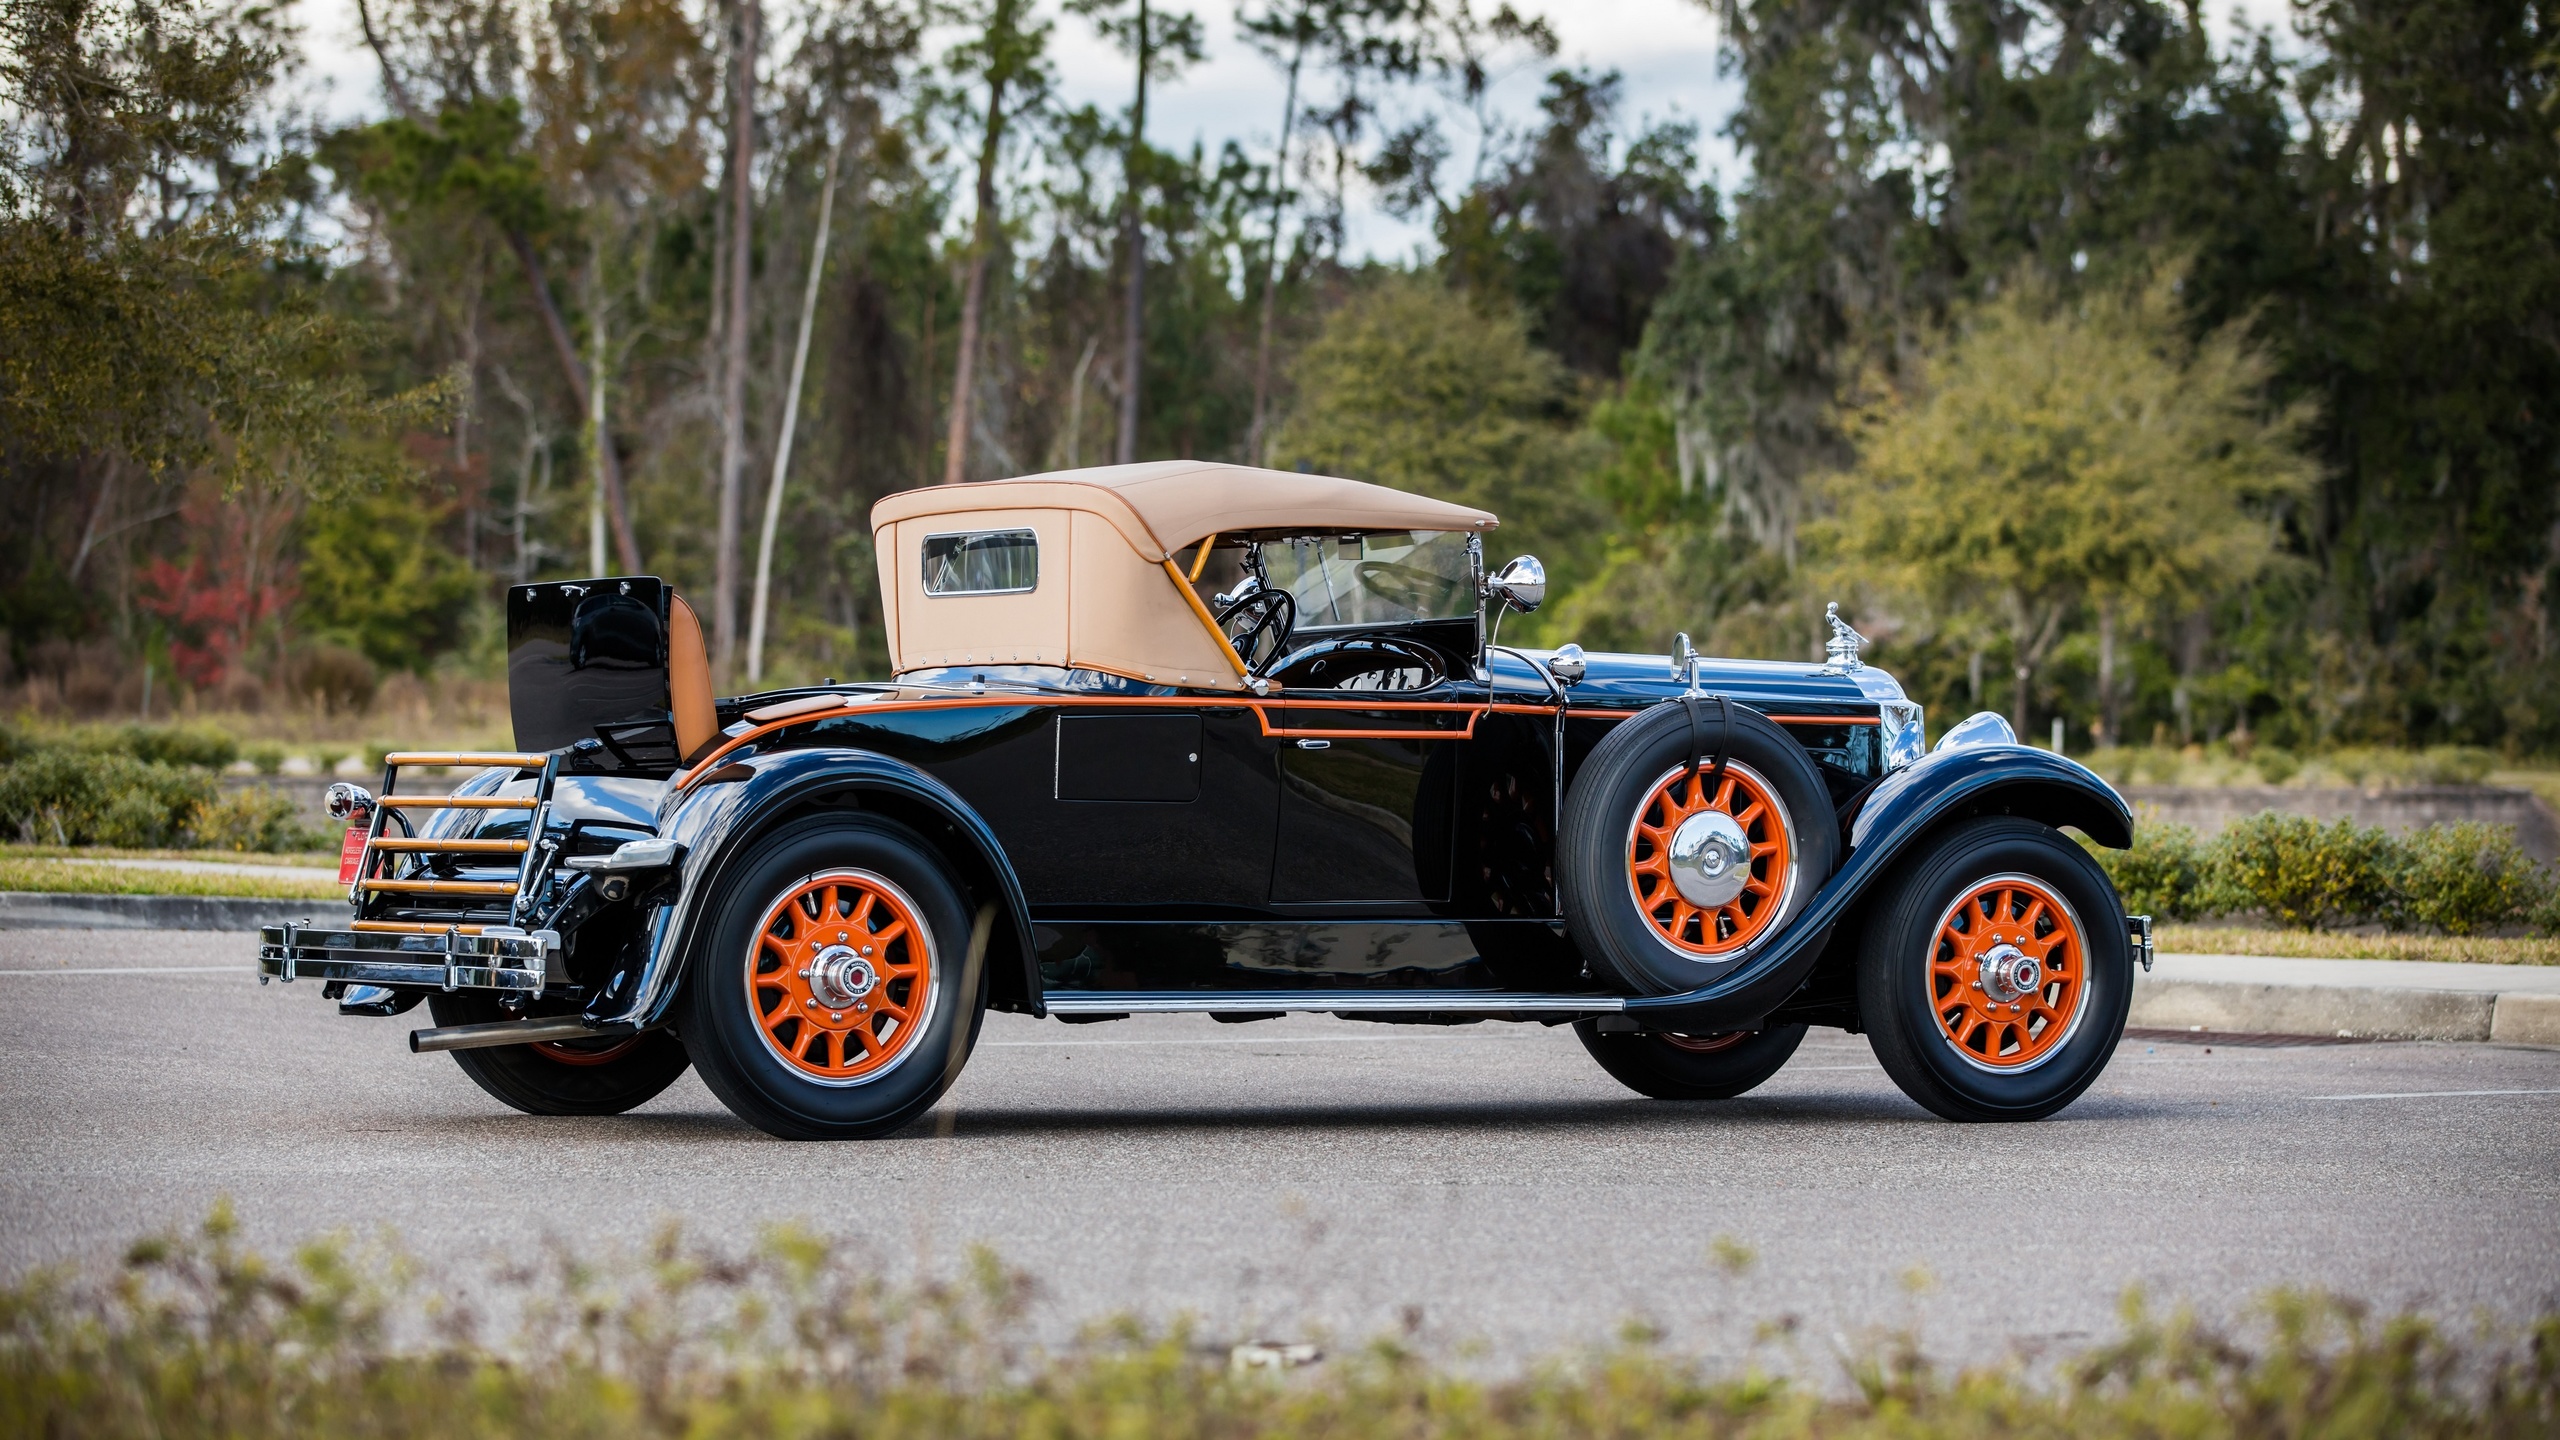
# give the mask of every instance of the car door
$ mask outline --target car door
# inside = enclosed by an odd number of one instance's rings
[[[1262,907],[1268,892],[1277,794],[1275,740],[1264,735],[1253,711],[1239,704],[1066,706],[1056,711],[1046,734],[1046,794],[1020,798],[1038,819],[1029,847],[1009,847],[1031,904],[1085,914],[1140,906],[1229,913]]]
[[[1365,698],[1328,688],[1320,698],[1285,697],[1270,709],[1280,744],[1277,840],[1272,869],[1271,902],[1276,909],[1305,908],[1361,913],[1425,912],[1450,897],[1457,770],[1461,748],[1482,716],[1481,686],[1446,681],[1425,692]]]

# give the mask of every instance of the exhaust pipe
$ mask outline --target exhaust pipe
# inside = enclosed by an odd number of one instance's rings
[[[594,1027],[578,1017],[552,1017],[467,1025],[411,1031],[408,1042],[414,1054],[568,1040],[614,1038],[636,1034],[634,1027],[627,1025]]]

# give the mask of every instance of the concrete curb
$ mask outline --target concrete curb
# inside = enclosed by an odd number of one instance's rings
[[[2404,1039],[2485,1040],[2491,1037],[2499,996],[2493,993],[2444,992],[2378,986],[2350,988],[2174,981],[2138,982],[2128,1025],[2153,1029],[2201,1029],[2219,1032]]]
[[[76,894],[36,892],[0,892],[0,930],[45,929],[154,929],[220,931],[253,931],[262,926],[303,920],[344,908],[334,900],[286,900],[209,896]]]
[[[2380,1039],[2472,1041],[2560,1046],[2560,973],[2529,967],[2393,962],[2290,961],[2265,957],[2163,955],[2157,972],[2137,976],[2128,1024],[2134,1028]]]

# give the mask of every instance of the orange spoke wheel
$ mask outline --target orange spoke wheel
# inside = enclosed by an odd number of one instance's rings
[[[759,1032],[772,1054],[806,1077],[828,1084],[854,1084],[875,1077],[901,1061],[926,1026],[935,991],[933,946],[912,901],[890,881],[871,872],[846,870],[813,875],[796,882],[769,908],[752,944],[744,979]]]
[[[2082,1010],[2087,974],[2084,941],[2077,917],[2054,889],[2022,875],[2000,875],[1975,885],[1942,916],[1935,932],[1927,982],[1943,1037],[1970,1064],[1996,1072],[2031,1068],[2052,1054],[2072,1034]]]
[[[1739,953],[1767,933],[1784,909],[1795,880],[1796,843],[1789,821],[1768,780],[1750,768],[1734,762],[1712,786],[1709,767],[1675,769],[1658,781],[1637,813],[1629,833],[1627,862],[1630,886],[1637,906],[1662,941],[1692,955],[1719,958]]]

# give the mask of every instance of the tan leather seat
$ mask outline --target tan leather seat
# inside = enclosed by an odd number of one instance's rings
[[[670,594],[669,654],[668,671],[672,715],[678,751],[687,765],[694,762],[720,741],[713,687],[702,627],[691,605],[679,595]]]

